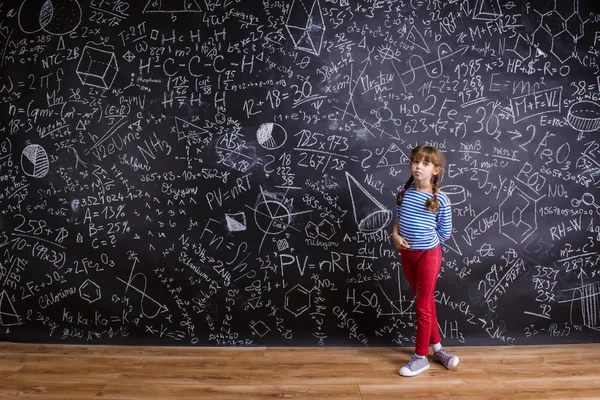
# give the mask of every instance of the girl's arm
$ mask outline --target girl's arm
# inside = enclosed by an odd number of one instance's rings
[[[398,221],[396,219],[396,221],[392,229],[392,241],[394,245],[394,247],[398,250],[402,250],[410,248],[410,246],[406,240],[400,236],[399,231]]]
[[[437,215],[437,225],[436,229],[440,242],[444,242],[450,238],[452,231],[452,212],[450,202],[446,196],[438,196],[438,200],[440,203],[440,208]]]
[[[396,220],[393,226],[391,234],[393,235],[391,236],[395,236],[395,235],[399,236],[399,225],[398,220]]]

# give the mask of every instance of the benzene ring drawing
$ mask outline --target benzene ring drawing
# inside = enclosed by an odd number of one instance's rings
[[[43,30],[45,32],[52,35],[64,35],[72,32],[78,27],[81,22],[82,12],[81,7],[77,0],[24,0],[19,8],[18,17],[19,26],[24,33],[36,33]]]
[[[534,233],[537,228],[537,222],[536,218],[537,212],[537,201],[526,194],[518,185],[513,192],[505,198],[499,207],[500,233],[510,239],[517,244],[522,243],[530,236]]]

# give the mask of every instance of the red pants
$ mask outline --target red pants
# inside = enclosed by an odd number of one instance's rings
[[[441,246],[438,246],[432,249],[424,250],[404,250],[400,251],[402,266],[406,277],[415,295],[416,323],[416,346],[415,353],[420,356],[426,356],[429,352],[429,345],[442,342],[439,332],[434,294],[437,278],[441,269],[442,255]]]

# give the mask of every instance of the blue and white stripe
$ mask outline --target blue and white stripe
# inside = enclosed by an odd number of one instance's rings
[[[450,238],[452,231],[452,212],[450,202],[446,194],[442,192],[438,192],[437,196],[440,207],[437,214],[424,208],[426,201],[434,195],[422,192],[417,190],[411,185],[404,194],[402,204],[396,206],[396,216],[399,227],[399,234],[407,241],[410,246],[410,250],[424,250],[433,248]]]

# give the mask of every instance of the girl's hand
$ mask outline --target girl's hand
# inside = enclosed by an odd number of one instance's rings
[[[404,250],[410,248],[410,246],[406,240],[399,235],[392,235],[393,239],[394,245],[397,250]]]

